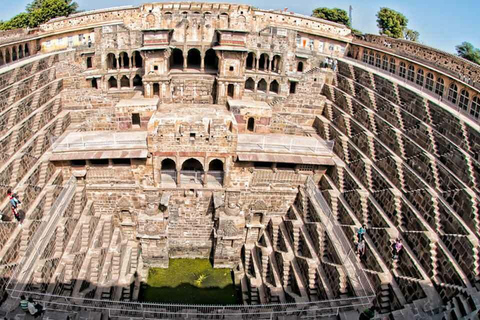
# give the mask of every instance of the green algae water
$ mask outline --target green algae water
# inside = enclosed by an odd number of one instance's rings
[[[230,269],[214,269],[208,259],[169,259],[169,268],[153,268],[149,269],[147,283],[142,286],[140,297],[142,301],[148,302],[191,304],[214,304],[218,305],[233,304],[239,303],[237,296]]]

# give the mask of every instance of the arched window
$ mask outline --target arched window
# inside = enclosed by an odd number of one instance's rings
[[[125,75],[124,74],[121,78],[120,83],[122,88],[126,88],[130,87],[130,83],[129,78]]]
[[[375,56],[376,60],[375,58],[375,66],[379,68],[381,67],[381,56],[378,52]]]
[[[277,81],[275,80],[273,80],[270,84],[269,92],[271,93],[274,92],[272,93],[277,93],[278,95],[279,91],[279,85]]]
[[[425,88],[430,91],[433,91],[434,85],[434,75],[432,73],[428,73],[426,79]]]
[[[203,165],[197,160],[192,158],[187,160],[182,164],[181,171],[181,182],[184,183],[195,184],[200,183],[201,185],[203,178]]]
[[[399,72],[399,76],[403,78],[407,77],[406,76],[406,64],[404,62],[400,62]]]
[[[470,114],[474,117],[478,119],[480,114],[480,97],[477,96],[473,98],[472,103],[470,109]]]
[[[110,52],[107,56],[107,69],[117,69],[117,60],[115,54],[111,53]]]
[[[228,97],[233,98],[234,98],[234,84],[228,84],[227,92],[228,96]]]
[[[23,47],[22,45],[19,45],[18,52],[19,59],[23,58],[24,54]]]
[[[17,54],[16,47],[13,47],[12,50],[12,61],[16,61],[17,59]]]
[[[301,62],[298,62],[297,69],[298,72],[303,72],[303,68],[304,68],[303,62],[299,61]]]
[[[184,59],[182,50],[175,48],[174,50],[173,48],[170,58],[170,69],[183,69]]]
[[[369,54],[369,63],[370,65],[374,65],[375,56],[374,55],[373,51],[370,51]]]
[[[364,50],[363,53],[363,57],[362,61],[365,63],[368,63],[369,55],[369,54],[368,50]]]
[[[457,102],[458,96],[458,88],[456,84],[454,83],[452,83],[449,88],[447,99],[454,104],[458,103]]]
[[[201,61],[201,55],[199,50],[197,49],[191,49],[188,51],[187,62],[187,67],[193,69],[200,69]]]
[[[389,72],[395,74],[396,72],[396,60],[394,58],[390,58],[390,67]]]
[[[444,80],[442,78],[438,78],[436,82],[435,93],[438,95],[443,96],[444,94]]]
[[[92,61],[92,57],[87,57],[86,62],[87,69],[89,69],[93,67]]]
[[[214,71],[218,70],[218,58],[214,50],[212,49],[210,49],[206,51],[204,61],[205,68],[210,70]]]
[[[249,52],[246,61],[246,69],[251,70],[255,69],[256,65],[256,59],[257,61],[255,54],[253,52]]]
[[[385,54],[383,57],[382,68],[384,70],[388,70],[388,66],[389,62],[388,58]]]
[[[255,122],[254,118],[248,118],[247,125],[247,130],[251,132],[254,132],[255,126]]]
[[[216,160],[212,160],[209,164],[209,171],[223,171],[223,162],[220,160],[218,159],[214,159]]]
[[[422,69],[418,69],[417,73],[416,84],[420,86],[423,86],[424,82],[424,71]]]
[[[249,77],[245,83],[245,90],[252,91],[254,91],[255,86],[255,82],[250,76],[250,79]]]
[[[25,44],[25,49],[24,47],[25,55],[26,57],[30,56],[29,47],[29,45],[27,44]]]
[[[223,175],[224,171],[223,167],[223,163],[220,159],[217,159],[213,160],[209,163],[207,181],[211,184],[217,184],[223,185]]]
[[[117,87],[117,79],[115,77],[111,76],[108,81],[108,85],[109,89],[116,89]]]
[[[0,50],[0,65],[6,64],[5,63],[4,57],[2,52]]]
[[[460,108],[466,111],[468,110],[469,102],[470,102],[469,97],[469,93],[464,89],[463,89],[460,94],[459,105]]]
[[[266,93],[267,89],[267,82],[263,79],[261,79],[258,83],[257,87],[257,91],[260,91]]]
[[[142,77],[138,74],[133,78],[133,86],[136,87],[142,87],[143,85]]]
[[[415,76],[415,69],[413,65],[409,65],[408,68],[407,80],[412,81],[413,83]]]

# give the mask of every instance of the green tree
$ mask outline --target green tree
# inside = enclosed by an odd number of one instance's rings
[[[412,41],[417,42],[419,38],[419,34],[420,35],[418,31],[406,28],[404,32],[404,39]]]
[[[71,0],[34,0],[26,6],[27,13],[20,13],[11,19],[0,24],[0,30],[7,30],[19,28],[34,27],[46,22],[51,19],[61,16],[67,16],[76,12],[79,5]]]
[[[467,42],[464,42],[460,45],[456,46],[456,50],[458,55],[461,57],[473,62],[477,64],[480,64],[480,49],[474,47],[471,43]]]
[[[320,8],[314,9],[312,13],[312,16],[318,18],[324,19],[330,21],[343,24],[348,27],[350,27],[350,20],[348,15],[346,11],[342,9],[337,8],[329,9],[331,8],[321,7]]]
[[[408,19],[401,13],[385,7],[383,6],[377,14],[377,25],[380,30],[380,34],[395,38],[404,38],[404,31],[406,28],[408,23]]]

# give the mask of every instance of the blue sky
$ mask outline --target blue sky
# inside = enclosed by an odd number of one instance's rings
[[[310,15],[313,8],[322,7],[336,7],[348,10],[349,5],[353,5],[353,27],[367,33],[378,33],[375,15],[379,8],[385,6],[401,12],[409,19],[409,28],[420,31],[420,42],[450,52],[455,52],[455,46],[464,41],[470,41],[475,47],[480,47],[480,4],[480,0],[458,0],[454,3],[450,0],[371,0],[367,1],[361,0],[326,0],[322,1],[306,0],[299,0],[295,1],[289,0],[262,1],[256,0],[237,0],[233,1],[224,0],[214,2],[228,2],[249,4],[264,9],[282,9],[286,7],[291,11]],[[141,0],[76,0],[82,10],[86,10],[133,4],[136,5],[151,1]],[[5,20],[22,11],[31,0],[19,0],[13,1],[3,0],[0,19]]]

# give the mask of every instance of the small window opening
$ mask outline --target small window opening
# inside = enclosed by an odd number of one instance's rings
[[[71,166],[74,167],[84,167],[86,165],[86,161],[84,160],[71,160]]]
[[[132,125],[136,125],[140,126],[141,122],[140,120],[140,116],[139,113],[132,113]]]
[[[131,159],[127,158],[122,158],[124,159],[112,159],[112,161],[113,165],[126,166],[130,166],[131,164]]]
[[[154,65],[154,70],[157,71],[158,71],[159,67],[158,69],[158,65]]]
[[[290,94],[292,94],[296,93],[296,82],[290,82]]]
[[[94,166],[108,166],[109,162],[108,159],[91,159],[90,162],[91,165]]]
[[[251,132],[255,131],[254,130],[255,122],[254,118],[249,118],[247,124],[247,130]]]
[[[190,140],[195,140],[196,136],[196,133],[190,133]]]
[[[230,66],[229,69],[230,71],[234,71],[234,66]]]

